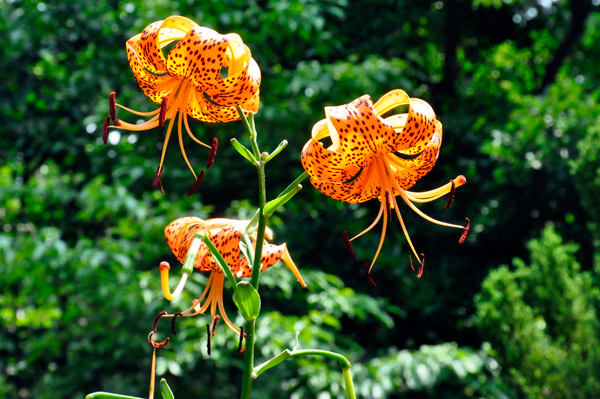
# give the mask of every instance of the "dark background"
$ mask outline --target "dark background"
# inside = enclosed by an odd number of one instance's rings
[[[443,211],[444,199],[420,207],[432,217],[455,223],[471,218],[471,233],[463,246],[457,243],[461,232],[428,223],[405,206],[400,209],[416,247],[427,256],[424,275],[418,280],[409,265],[409,248],[397,222],[392,224],[372,275],[378,287],[369,286],[361,269],[376,251],[381,226],[353,243],[361,262],[355,262],[346,254],[340,233],[357,234],[369,225],[379,210],[377,200],[354,206],[325,197],[306,182],[302,191],[270,220],[277,244],[285,242],[309,285],[304,291],[283,265],[274,266],[261,280],[262,312],[258,324],[257,363],[295,345],[295,331],[300,331],[300,347],[338,350],[352,361],[357,395],[367,398],[540,398],[599,398],[600,348],[598,335],[600,218],[599,17],[598,0],[307,1],[55,1],[3,0],[0,11],[0,396],[8,398],[82,398],[88,393],[102,390],[143,397],[149,386],[151,348],[145,341],[154,317],[160,310],[180,311],[201,292],[208,277],[196,272],[183,297],[169,304],[161,295],[158,265],[162,260],[178,265],[165,242],[163,228],[180,216],[250,218],[257,203],[255,171],[228,144],[232,136],[248,144],[242,122],[214,125],[191,122],[194,132],[207,142],[215,135],[221,141],[216,160],[196,196],[184,196],[193,180],[172,138],[162,178],[165,194],[151,187],[166,129],[112,133],[109,145],[102,145],[102,123],[108,112],[108,93],[116,90],[119,103],[144,112],[156,107],[138,87],[126,60],[125,41],[151,23],[178,14],[223,33],[238,32],[262,69],[261,107],[256,119],[261,148],[272,151],[283,138],[289,141],[287,149],[267,166],[267,194],[272,199],[303,171],[298,158],[314,123],[324,117],[324,106],[344,104],[366,93],[375,100],[395,87],[431,103],[445,129],[438,165],[414,187],[419,192],[435,188],[462,173],[468,183],[458,189],[451,211]],[[205,354],[207,316],[179,323],[179,334],[158,354],[157,375],[167,378],[177,398],[236,397],[240,391],[242,356],[237,354],[237,337],[221,325],[214,340],[212,357]],[[304,358],[291,360],[263,374],[254,384],[254,397],[344,397],[341,374],[335,362]],[[187,154],[198,169],[206,162],[207,150],[186,139]],[[230,316],[235,317],[230,288],[226,283],[225,296]],[[134,124],[138,118],[120,110],[120,117]],[[169,335],[167,322],[158,333]]]

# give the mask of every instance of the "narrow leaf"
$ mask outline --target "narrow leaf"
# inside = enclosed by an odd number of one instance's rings
[[[268,162],[276,156],[286,147],[288,143],[287,140],[283,140],[273,152],[266,158],[265,162]]]
[[[256,159],[252,153],[244,146],[240,143],[234,138],[231,138],[231,143],[233,146],[238,152],[241,155],[251,163],[257,167],[258,163]]]
[[[248,281],[241,281],[235,288],[233,296],[234,303],[235,303],[245,320],[250,321],[256,319],[260,312],[260,296],[253,286]]]

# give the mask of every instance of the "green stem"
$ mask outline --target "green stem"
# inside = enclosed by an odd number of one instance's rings
[[[262,251],[266,227],[268,218],[264,214],[264,210],[266,203],[265,172],[264,168],[266,163],[261,157],[257,141],[257,134],[254,123],[253,117],[253,113],[249,112],[250,121],[247,119],[241,106],[236,107],[241,119],[243,120],[250,135],[250,140],[253,152],[257,161],[259,197],[259,222],[257,232],[256,244],[251,283],[258,292],[261,266]],[[251,320],[246,323],[246,351],[244,361],[244,371],[241,396],[242,399],[250,399],[252,384],[253,380],[252,376],[252,372],[254,368],[254,342],[255,320]]]
[[[251,320],[246,323],[246,349],[244,361],[244,373],[243,377],[242,386],[241,399],[250,399],[251,395],[251,390],[253,381],[252,374],[254,359],[254,344],[255,324],[255,320]]]
[[[323,350],[315,350],[311,349],[303,350],[297,350],[295,349],[291,351],[286,349],[286,350],[268,361],[256,367],[253,371],[252,378],[255,379],[263,372],[277,365],[287,359],[296,356],[313,355],[326,357],[338,361],[342,369],[346,392],[347,399],[356,399],[351,373],[350,370],[351,364],[345,356],[337,353]]]

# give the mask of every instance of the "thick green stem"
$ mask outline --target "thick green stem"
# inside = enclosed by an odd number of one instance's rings
[[[249,113],[250,121],[246,118],[241,106],[237,106],[237,110],[242,120],[243,120],[250,135],[250,140],[253,152],[257,161],[259,197],[259,222],[257,232],[256,244],[251,283],[258,292],[261,266],[262,251],[264,240],[266,227],[268,218],[264,214],[264,210],[266,203],[265,172],[264,170],[266,162],[261,158],[257,140],[257,133],[255,127],[252,113]],[[254,342],[255,320],[251,320],[246,323],[246,351],[244,361],[244,373],[243,377],[241,399],[250,399],[252,383],[252,372],[254,368]]]
[[[353,384],[352,376],[351,374],[350,367],[342,367],[343,374],[345,385],[346,395],[347,399],[355,399],[356,397]]]
[[[246,349],[244,361],[244,373],[243,377],[242,386],[241,399],[250,399],[251,395],[251,390],[253,381],[252,374],[254,359],[254,344],[255,324],[255,320],[251,320],[246,323]]]

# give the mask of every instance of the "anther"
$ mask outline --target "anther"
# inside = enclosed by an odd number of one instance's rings
[[[155,318],[153,328],[153,332],[156,332],[157,330],[157,324],[161,317],[162,317],[168,314],[167,313],[166,311],[161,311]]]
[[[417,273],[417,278],[421,278],[421,277],[423,273],[425,258],[425,256],[422,252],[421,256],[424,258],[421,261],[419,268],[418,275]]]
[[[108,137],[109,133],[108,130],[110,122],[111,117],[109,116],[107,116],[104,121],[103,132],[103,141],[105,145],[108,143]]]
[[[450,180],[451,184],[451,189],[446,205],[444,206],[444,210],[449,210],[453,201],[454,195],[455,194],[456,184],[454,180]]]
[[[151,331],[148,337],[148,339],[149,343],[155,348],[162,348],[169,344],[169,340],[168,336],[163,342],[158,342],[154,341],[152,337],[155,331]]]
[[[110,114],[110,118],[114,121],[116,121],[116,94],[115,92],[111,92],[109,95],[109,102]]]
[[[120,119],[114,119],[114,125],[115,127],[119,127],[121,126],[121,122]]]
[[[392,216],[391,198],[391,194],[389,189],[386,189],[385,195],[386,201],[386,206],[388,214],[388,219],[391,220]]]
[[[461,244],[466,240],[469,230],[470,226],[470,222],[469,218],[465,218],[467,222],[467,224],[464,229],[462,234],[459,240],[459,244]]]
[[[183,314],[180,312],[178,312],[174,314],[171,322],[171,329],[173,334],[176,335],[177,335],[177,333],[175,327],[177,317],[183,317]]]
[[[216,331],[217,322],[220,318],[220,316],[219,315],[215,315],[213,319],[211,325],[212,323],[211,329],[213,337],[214,336]]]
[[[166,95],[162,97],[162,99],[159,117],[159,125],[162,129],[164,126],[166,116],[168,101],[168,96]]]
[[[369,264],[365,264],[363,268],[367,278],[368,283],[373,287],[377,286],[376,285],[371,274],[369,270],[370,266]]]
[[[156,188],[159,183],[163,168],[162,166],[159,166],[155,175],[153,182],[153,188]]]
[[[244,336],[244,327],[242,326],[240,326],[240,335],[239,342],[238,353],[244,353],[246,352],[246,348],[242,348]]]
[[[356,261],[358,260],[353,249],[351,242],[348,236],[347,231],[343,231],[342,233],[342,237],[347,250],[354,259]]]
[[[215,137],[213,137],[213,141],[209,155],[207,161],[206,168],[209,169],[212,165],[214,162],[215,157],[217,152],[218,144],[218,139]]]
[[[210,357],[211,351],[211,342],[210,325],[208,324],[206,325],[207,333],[207,353]]]
[[[202,182],[204,178],[205,174],[204,170],[201,170],[201,171],[196,181],[192,186],[188,192],[187,195],[188,197],[194,194]]]

